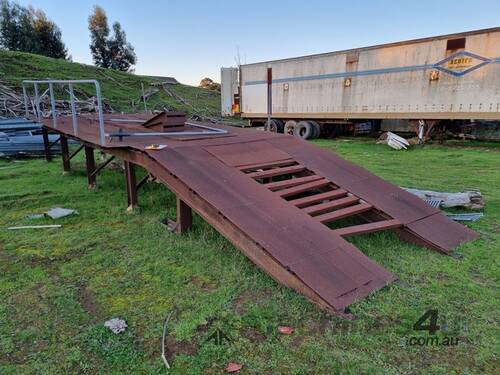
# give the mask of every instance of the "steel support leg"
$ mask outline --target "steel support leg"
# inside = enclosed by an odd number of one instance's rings
[[[90,189],[95,188],[96,184],[96,175],[92,172],[94,172],[96,167],[95,168],[94,149],[91,147],[85,146],[86,165],[87,171],[88,185]]]
[[[50,144],[49,140],[48,133],[47,129],[44,127],[42,127],[42,134],[44,145],[44,150],[46,161],[49,162],[52,160],[52,157],[50,149]]]
[[[135,164],[128,161],[124,161],[125,174],[127,191],[128,205],[127,211],[133,210],[138,205],[137,192],[136,178],[135,171]]]
[[[68,144],[68,140],[66,137],[62,136],[61,137],[60,141],[61,145],[61,149],[63,165],[63,169],[65,172],[69,172],[71,170],[70,161],[69,149]]]
[[[167,224],[169,229],[177,233],[181,234],[187,231],[191,228],[192,224],[192,210],[190,206],[189,206],[183,201],[177,197],[176,202],[177,200],[177,214],[176,221],[168,220]]]

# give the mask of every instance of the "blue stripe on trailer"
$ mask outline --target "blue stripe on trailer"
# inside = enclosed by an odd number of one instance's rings
[[[500,57],[494,58],[486,58],[476,54],[466,51],[459,51],[436,63],[432,64],[428,64],[386,68],[347,72],[332,73],[306,76],[281,78],[273,79],[271,83],[282,83],[298,81],[316,80],[338,78],[352,77],[374,75],[396,73],[414,71],[420,71],[430,69],[436,69],[456,77],[460,77],[485,65],[492,63],[500,63]],[[455,71],[441,65],[451,60],[461,56],[467,56],[479,60],[481,62],[463,71]],[[267,80],[254,80],[245,82],[243,86],[262,84],[266,84]]]

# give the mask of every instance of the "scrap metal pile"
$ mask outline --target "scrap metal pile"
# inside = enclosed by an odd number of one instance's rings
[[[18,118],[0,118],[0,157],[8,157],[26,155],[44,155],[44,145],[42,133],[42,127],[39,123],[20,117]],[[61,153],[61,147],[57,142],[58,136],[54,134],[49,134],[48,139],[50,143],[52,152],[57,153]]]

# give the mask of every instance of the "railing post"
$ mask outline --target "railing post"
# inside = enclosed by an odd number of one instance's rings
[[[74,97],[74,92],[72,83],[69,83],[70,102],[71,106],[72,120],[74,134],[77,135],[78,131],[78,127],[76,113]]]
[[[41,118],[40,111],[40,101],[38,87],[38,83],[35,82],[34,84],[35,100],[35,107],[37,120],[40,121],[40,116]]]
[[[50,99],[51,101],[52,116],[53,126],[55,130],[57,127],[56,109],[55,104],[55,100],[53,87],[53,83],[51,81],[49,84]]]
[[[28,98],[26,88],[24,84],[22,86],[23,94],[25,109],[25,115],[27,119],[29,115]]]
[[[100,142],[101,146],[104,146],[105,142],[105,136],[104,121],[102,103],[101,94],[101,90],[99,82],[96,80],[94,80],[96,91],[97,108],[98,112],[100,135],[99,133],[100,138]]]

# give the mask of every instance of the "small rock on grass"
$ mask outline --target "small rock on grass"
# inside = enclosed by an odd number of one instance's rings
[[[127,329],[128,325],[126,324],[125,320],[117,318],[114,318],[109,320],[104,323],[104,326],[110,329],[113,333],[118,334],[123,332]]]
[[[230,373],[234,373],[240,371],[242,367],[242,365],[237,363],[231,362],[227,364],[226,371],[226,372]]]
[[[284,326],[280,326],[279,325],[278,330],[281,334],[288,335],[289,335],[293,334],[294,330],[292,327]]]

